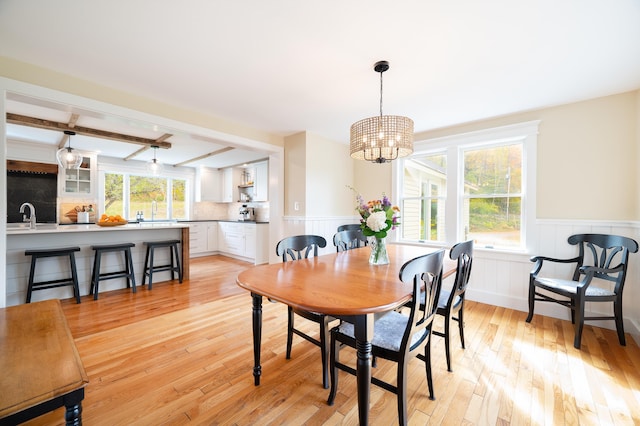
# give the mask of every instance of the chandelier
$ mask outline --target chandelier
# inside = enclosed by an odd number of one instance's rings
[[[374,71],[380,73],[380,115],[363,119],[353,124],[350,131],[350,154],[351,158],[370,161],[374,163],[385,163],[409,155],[413,152],[413,135],[414,123],[410,118],[401,116],[383,115],[383,73],[389,69],[389,63],[385,61],[380,61],[374,64]]]
[[[79,169],[83,159],[83,155],[76,151],[74,152],[70,144],[71,136],[77,133],[68,130],[63,133],[68,136],[68,144],[66,148],[59,149],[56,153],[56,158],[59,165],[64,169]]]

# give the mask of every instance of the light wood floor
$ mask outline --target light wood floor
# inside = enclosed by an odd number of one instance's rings
[[[218,256],[192,260],[191,279],[181,285],[176,282],[155,283],[152,291],[140,287],[136,295],[124,290],[102,293],[98,301],[83,296],[80,306],[67,299],[62,304],[90,380],[83,405],[84,425],[273,425],[357,425],[357,404],[355,378],[341,372],[339,393],[334,406],[326,406],[328,391],[322,388],[318,348],[295,336],[292,360],[285,360],[286,328],[286,307],[276,303],[263,304],[262,385],[253,386],[252,363],[251,298],[235,285],[235,276],[249,264]],[[442,339],[434,336],[433,364],[436,401],[428,400],[423,366],[418,359],[411,360],[413,372],[408,385],[409,423],[416,425],[569,425],[640,424],[640,347],[628,336],[626,348],[619,345],[614,331],[586,326],[581,350],[573,349],[573,331],[569,322],[537,316],[527,325],[525,313],[472,302],[466,306],[466,350],[461,349],[456,331],[453,342],[453,372],[447,373]],[[372,425],[397,425],[396,396],[372,386],[370,416]],[[30,424],[64,424],[62,409],[33,420]],[[395,366],[380,359],[374,373],[393,381]],[[346,348],[340,358],[354,360]]]

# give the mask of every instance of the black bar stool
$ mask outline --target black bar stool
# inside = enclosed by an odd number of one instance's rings
[[[178,246],[181,240],[167,240],[163,241],[144,242],[147,247],[145,259],[145,264],[142,285],[145,285],[146,277],[149,276],[149,290],[152,289],[153,272],[171,271],[171,280],[175,279],[174,273],[177,272],[179,280],[179,284],[183,282],[183,275],[179,257]],[[157,248],[169,248],[170,256],[170,263],[163,265],[154,265],[154,250]]]
[[[30,303],[33,291],[72,285],[77,304],[81,303],[78,282],[76,265],[74,253],[80,251],[80,247],[66,247],[60,248],[34,250],[25,250],[25,256],[31,256],[31,262],[26,303]],[[37,259],[49,257],[57,257],[60,256],[69,256],[71,277],[59,279],[43,281],[38,282],[34,281]]]
[[[131,287],[133,292],[136,293],[136,288],[134,271],[131,252],[131,248],[136,246],[134,243],[122,243],[124,244],[102,245],[91,246],[95,253],[91,284],[90,294],[94,294],[94,300],[98,300],[98,290],[100,281],[118,278],[127,278],[127,288]],[[108,252],[120,252],[124,253],[125,269],[120,271],[101,273],[101,255]]]

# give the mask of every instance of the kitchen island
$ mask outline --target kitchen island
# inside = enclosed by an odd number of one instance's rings
[[[9,223],[6,234],[7,240],[7,256],[6,260],[7,270],[6,295],[7,307],[25,303],[31,258],[24,254],[25,250],[55,248],[69,246],[78,246],[82,250],[76,256],[80,295],[89,295],[94,252],[90,246],[101,244],[116,244],[130,242],[136,245],[132,250],[132,254],[137,285],[142,283],[146,247],[143,242],[176,239],[181,240],[182,262],[184,279],[189,279],[189,224],[170,222],[147,223],[105,227],[91,224],[66,225],[38,224],[34,230],[27,227],[11,228]],[[36,274],[39,279],[57,279],[67,274],[68,262],[59,258],[39,259]],[[36,301],[56,298],[60,299],[73,297],[73,291],[71,286],[35,291],[32,296],[32,301]],[[102,271],[121,269],[121,258],[115,255],[103,258]],[[103,282],[100,286],[101,292],[118,289],[126,288],[126,281],[117,279]],[[157,252],[155,263],[160,264],[168,262],[169,254]],[[159,280],[170,279],[169,271],[159,274]]]

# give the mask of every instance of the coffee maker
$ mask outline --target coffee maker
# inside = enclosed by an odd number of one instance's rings
[[[241,221],[255,221],[255,212],[254,208],[250,207],[249,206],[248,208],[246,204],[243,204],[241,208],[239,210],[239,216],[238,220]]]

